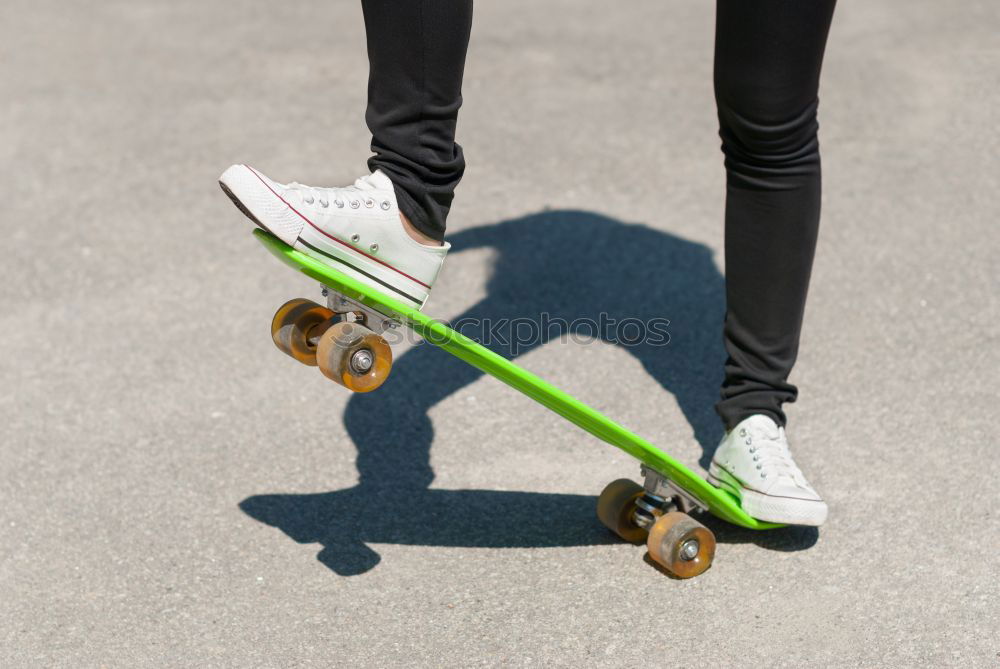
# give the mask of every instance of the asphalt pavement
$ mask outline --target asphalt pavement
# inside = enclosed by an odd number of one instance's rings
[[[995,3],[878,0],[840,4],[834,21],[819,95],[825,185],[823,221],[788,428],[797,460],[832,507],[825,527],[756,533],[709,521],[720,542],[715,565],[695,580],[671,580],[643,560],[644,549],[618,542],[595,520],[594,498],[610,479],[639,475],[636,462],[503,385],[424,344],[402,348],[389,384],[371,396],[353,396],[274,350],[267,328],[274,309],[292,296],[319,297],[314,285],[269,257],[215,181],[229,163],[247,162],[278,179],[330,185],[352,181],[364,168],[367,61],[359,3],[165,0],[6,0],[0,7],[0,234],[0,667],[945,666],[1000,667],[1000,529],[998,433],[1000,194],[1000,10]],[[470,163],[449,222],[454,246],[427,310],[439,319],[611,315],[668,318],[671,344],[654,351],[567,337],[524,349],[517,361],[695,467],[702,467],[721,430],[711,410],[721,373],[723,171],[711,87],[713,10],[709,2],[478,2],[458,131]]]

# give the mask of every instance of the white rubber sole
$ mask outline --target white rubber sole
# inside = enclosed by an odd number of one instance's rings
[[[819,526],[825,522],[828,514],[828,506],[821,500],[812,500],[769,495],[747,488],[734,476],[713,461],[710,465],[708,481],[717,487],[731,493],[740,499],[741,508],[750,515],[760,520],[771,522],[796,525]]]

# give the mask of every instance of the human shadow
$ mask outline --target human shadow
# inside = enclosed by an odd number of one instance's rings
[[[453,321],[464,324],[539,321],[544,313],[552,327],[538,329],[531,341],[519,340],[516,352],[510,348],[515,332],[482,343],[505,357],[519,356],[561,336],[595,337],[629,351],[651,377],[674,396],[690,428],[690,434],[702,447],[701,467],[706,467],[722,430],[715,411],[724,358],[721,336],[725,284],[707,247],[640,224],[627,223],[591,212],[559,209],[461,231],[449,237],[453,254],[484,247],[495,250],[495,264],[483,299]],[[428,413],[433,406],[483,376],[481,371],[427,344],[419,344],[395,360],[389,381],[375,393],[351,395],[344,413],[345,425],[357,448],[358,484],[345,490],[303,495],[280,494],[251,496],[239,504],[244,513],[280,529],[297,542],[322,544],[318,560],[340,575],[361,574],[375,566],[380,558],[366,543],[491,547],[534,547],[592,545],[616,541],[594,518],[594,496],[539,493],[434,489],[430,453],[434,432]],[[818,532],[798,528],[753,532],[709,520],[719,542],[752,542],[774,550],[801,550],[815,543]],[[594,325],[626,321],[644,323],[667,320],[668,341],[649,336],[636,342],[632,331]]]

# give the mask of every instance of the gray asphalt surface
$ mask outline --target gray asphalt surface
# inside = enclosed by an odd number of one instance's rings
[[[0,666],[272,666],[1000,666],[1000,515],[997,502],[998,320],[1000,13],[992,2],[843,2],[832,31],[820,97],[825,179],[824,219],[799,367],[800,401],[789,409],[791,438],[800,463],[832,507],[825,528],[756,534],[713,522],[720,543],[714,568],[690,582],[670,580],[643,561],[644,549],[614,541],[593,517],[594,497],[609,480],[638,474],[635,462],[502,385],[425,346],[399,353],[393,379],[379,394],[357,399],[273,350],[267,327],[274,309],[291,296],[316,296],[314,286],[270,258],[251,238],[249,225],[216,187],[216,177],[231,162],[249,162],[278,179],[330,185],[354,179],[366,158],[364,32],[357,2],[7,1],[0,6],[0,230],[4,237],[0,278]],[[455,247],[427,310],[437,317],[613,314],[669,317],[672,344],[654,353],[597,343],[551,342],[521,355],[521,363],[696,467],[719,435],[711,410],[720,374],[722,172],[711,90],[712,8],[699,2],[512,1],[478,3],[459,133],[470,162],[451,220]]]

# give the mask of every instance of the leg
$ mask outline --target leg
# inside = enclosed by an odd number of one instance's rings
[[[377,290],[418,308],[426,301],[449,248],[443,241],[445,221],[456,186],[464,170],[463,153],[454,140],[457,115],[461,102],[461,84],[471,24],[472,0],[363,0],[370,66],[369,97],[366,119],[373,135],[369,173],[348,186],[330,188],[278,182],[246,164],[233,165],[219,178],[222,189],[249,219],[287,245]]]
[[[725,233],[727,311],[723,335],[728,355],[718,412],[729,429],[751,414],[764,414],[783,426],[785,419],[781,404],[794,401],[798,390],[786,380],[796,359],[803,314],[818,229],[820,209],[820,165],[816,115],[821,64],[835,0],[718,0],[715,55],[715,89],[727,178]]]
[[[368,161],[370,170],[382,169],[392,180],[401,211],[418,231],[436,240],[443,240],[447,214],[465,165],[461,147],[454,142],[457,114],[462,101],[461,85],[471,26],[472,0],[363,0],[370,68],[366,121],[373,136],[371,147],[375,155]]]

